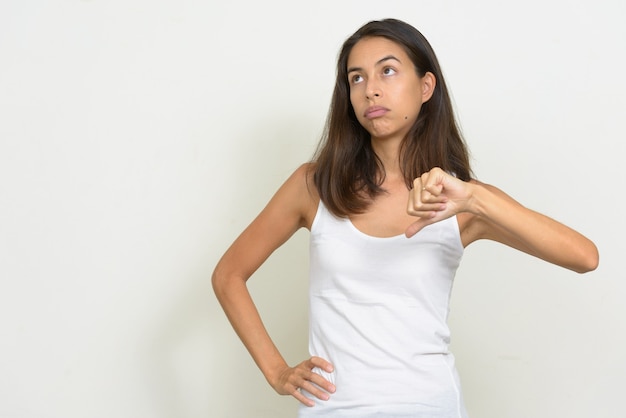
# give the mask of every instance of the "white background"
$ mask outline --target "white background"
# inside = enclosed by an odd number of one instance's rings
[[[626,98],[626,4],[622,0],[501,2],[497,1],[248,1],[136,0],[32,1],[3,0],[0,12],[0,417],[97,418],[294,417],[296,401],[273,393],[231,329],[212,292],[209,277],[219,257],[296,167],[310,158],[322,129],[334,80],[335,59],[342,41],[366,21],[387,17],[401,18],[421,29],[436,50],[449,83],[478,177],[505,190],[523,203],[576,228],[598,243],[602,261],[597,271],[581,276],[492,243],[480,242],[468,248],[457,278],[451,306],[453,344],[470,414],[476,418],[622,418],[626,369],[624,240],[625,225],[623,211]],[[272,336],[290,363],[306,358],[307,231],[299,231],[249,282]]]

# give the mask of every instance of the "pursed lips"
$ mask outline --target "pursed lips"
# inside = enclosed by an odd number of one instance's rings
[[[369,119],[372,119],[380,117],[387,113],[390,110],[381,106],[371,106],[366,109],[363,116]]]

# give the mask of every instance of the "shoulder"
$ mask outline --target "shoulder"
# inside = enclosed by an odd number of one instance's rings
[[[285,182],[285,186],[292,188],[294,192],[298,194],[301,199],[313,201],[319,201],[319,196],[314,181],[314,175],[316,167],[314,163],[304,163],[295,170]]]
[[[313,180],[315,168],[314,163],[306,163],[301,165],[291,174],[278,191],[272,200],[277,204],[292,214],[292,216],[298,216],[300,219],[300,226],[309,228],[316,214],[319,203],[319,196]]]

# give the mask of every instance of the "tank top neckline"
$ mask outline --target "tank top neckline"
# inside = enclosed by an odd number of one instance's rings
[[[408,239],[404,233],[385,237],[380,237],[368,234],[357,228],[353,223],[350,218],[341,218],[337,217],[328,210],[321,199],[320,199],[315,217],[311,226],[311,230],[313,230],[314,226],[318,221],[318,217],[322,216],[321,211],[325,212],[324,216],[329,216],[336,219],[338,221],[347,225],[348,229],[352,231],[353,234],[367,240],[382,242],[389,242],[403,240],[410,240],[418,236],[420,234],[416,234]],[[455,221],[454,222],[456,229],[459,234],[459,244],[460,242],[460,233],[456,214],[450,218]],[[432,225],[428,225],[424,228],[427,228]],[[439,221],[444,223],[445,221]]]
[[[365,239],[373,241],[381,241],[379,242],[387,241],[408,240],[404,233],[399,234],[390,236],[381,237],[365,233],[355,226],[350,218],[338,218],[327,209],[322,200],[320,200],[318,205],[318,209],[312,225],[312,229],[318,219],[321,215],[320,211],[324,211],[326,216],[330,216],[347,225],[348,229],[352,231],[352,233]]]
[[[350,229],[351,229],[356,233],[368,239],[373,240],[396,240],[404,238],[404,239],[408,239],[403,233],[395,235],[380,237],[382,236],[377,236],[365,233],[355,226],[350,218],[346,218],[346,221]]]

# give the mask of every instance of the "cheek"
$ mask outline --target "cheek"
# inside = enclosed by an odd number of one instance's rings
[[[404,100],[402,107],[404,111],[404,116],[406,116],[406,119],[417,119],[420,112],[422,106],[421,102],[415,99],[415,97],[409,97]]]
[[[412,125],[417,121],[420,111],[419,106],[418,108],[409,112],[409,110],[406,114],[404,118],[406,123]]]
[[[349,92],[349,99],[351,104],[353,108],[357,108],[356,107],[355,105],[358,103],[356,99],[357,95],[357,93],[356,89],[352,88],[351,88]]]
[[[410,113],[410,115],[412,115],[414,119],[418,119],[417,118],[421,110],[421,104],[416,104],[414,103],[411,108]]]
[[[360,121],[361,119],[361,115],[363,112],[362,103],[358,100],[356,98],[356,94],[352,91],[351,90],[349,100],[350,98],[350,104],[355,114]]]

